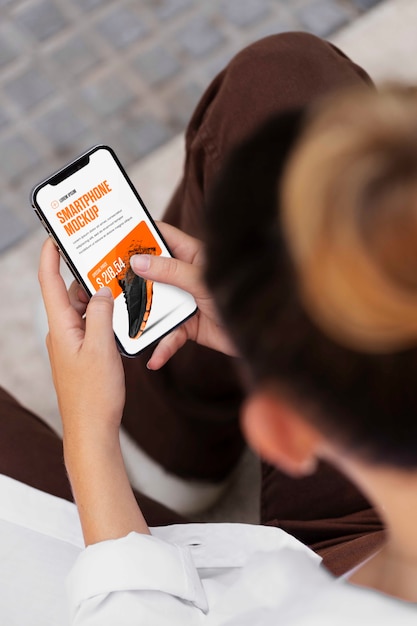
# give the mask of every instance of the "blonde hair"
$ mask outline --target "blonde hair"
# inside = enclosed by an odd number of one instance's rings
[[[335,341],[347,347],[373,353],[389,352],[417,345],[417,88],[391,87],[380,92],[360,91],[329,98],[314,110],[286,168],[283,184],[282,222],[288,245],[299,279],[300,294],[305,308],[317,325]]]

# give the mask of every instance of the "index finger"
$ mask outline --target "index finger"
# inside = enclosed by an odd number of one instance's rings
[[[202,250],[202,243],[197,239],[185,233],[172,225],[162,222],[156,222],[157,226],[167,243],[174,257],[175,257],[187,263],[193,263],[197,254]]]
[[[147,255],[133,255],[130,259],[130,264],[134,273],[153,281],[171,285],[184,290],[191,294],[195,298],[203,298],[207,295],[205,286],[202,281],[200,267],[175,258],[170,257]],[[146,260],[147,267],[142,266],[143,260]]]
[[[62,314],[63,310],[70,306],[70,302],[65,283],[60,273],[60,255],[55,245],[49,237],[43,245],[40,257],[40,261],[38,273],[38,277],[49,322],[52,322]]]

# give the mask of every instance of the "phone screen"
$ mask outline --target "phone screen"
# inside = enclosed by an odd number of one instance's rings
[[[115,302],[113,322],[114,332],[123,352],[129,356],[134,356],[191,316],[197,310],[193,296],[184,291],[172,286],[145,280],[135,275],[130,267],[130,256],[143,253],[154,255],[172,256],[129,179],[111,149],[106,146],[99,146],[36,187],[33,193],[33,204],[47,229],[52,235],[74,274],[91,295],[105,285],[111,289]]]

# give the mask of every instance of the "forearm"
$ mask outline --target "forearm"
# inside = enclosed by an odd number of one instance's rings
[[[110,429],[103,433],[64,434],[64,454],[66,467],[79,513],[85,542],[88,545],[102,541],[124,537],[132,531],[149,534],[149,530],[134,496],[127,476],[121,451],[117,429]]]

